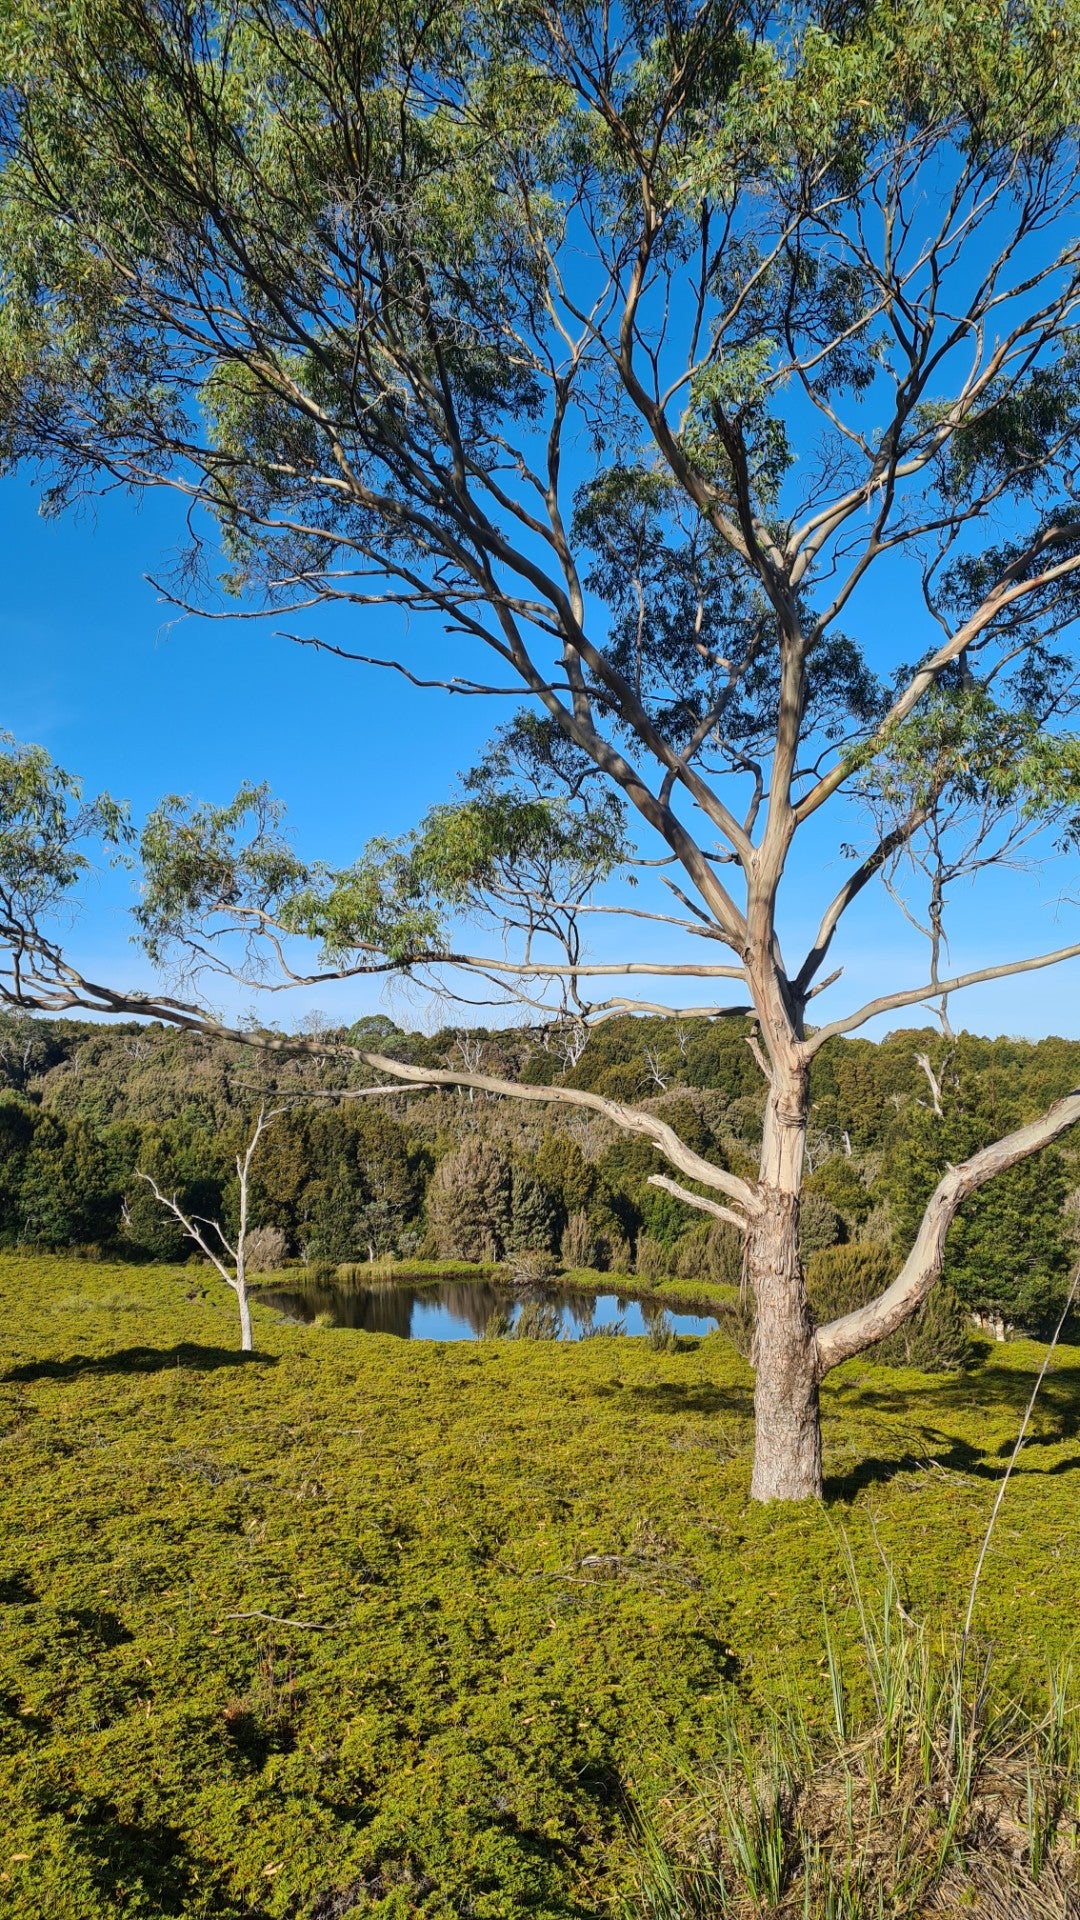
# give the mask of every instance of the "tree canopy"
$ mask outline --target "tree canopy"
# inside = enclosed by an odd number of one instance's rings
[[[433,616],[443,636],[435,668],[402,646],[386,660],[342,643],[336,650],[468,698],[524,690],[531,708],[501,732],[483,769],[401,843],[376,839],[342,872],[292,854],[270,795],[251,787],[227,803],[164,802],[145,831],[144,939],[254,977],[264,956],[282,980],[429,966],[548,996],[573,1020],[657,1001],[589,999],[589,975],[660,974],[718,983],[710,1015],[751,1006],[768,1096],[758,1181],[742,1181],[664,1136],[681,1172],[718,1190],[744,1226],[758,1309],[759,1394],[773,1406],[914,1308],[939,1268],[946,1224],[967,1193],[1072,1124],[1072,1105],[974,1157],[931,1195],[910,1258],[879,1311],[813,1335],[796,1244],[810,1061],[825,1042],[883,1012],[953,995],[964,985],[1080,954],[1080,943],[949,974],[948,916],[960,882],[999,862],[1075,846],[1080,812],[1073,621],[1080,555],[1077,507],[1080,11],[1073,0],[817,0],[817,4],[495,5],[285,4],[283,0],[4,0],[0,109],[0,460],[37,465],[53,511],[100,484],[175,489],[186,504],[192,543],[166,591],[210,612],[220,590],[290,623],[301,644],[305,616],[330,602]],[[846,911],[880,875],[929,941],[926,977],[812,1022],[806,1009],[838,979],[833,946]],[[582,915],[634,907],[590,897],[639,860],[655,860],[674,897],[671,962],[583,960]],[[804,828],[818,851],[832,801],[832,848],[850,863],[805,952],[785,953],[784,888]],[[150,1003],[78,981],[41,927],[34,902],[8,942],[23,943],[22,1003],[136,1008]],[[508,926],[517,948],[501,961],[457,945],[457,922],[469,914]],[[321,942],[319,963],[293,958],[294,935]],[[703,938],[718,960],[686,960],[683,942]],[[764,1357],[802,1354],[763,1385]],[[159,995],[151,1004],[186,1020],[203,1016]],[[69,846],[73,816],[60,810],[53,843]]]

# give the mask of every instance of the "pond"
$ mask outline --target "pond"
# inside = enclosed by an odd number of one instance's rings
[[[522,1292],[488,1281],[460,1280],[411,1284],[397,1280],[369,1286],[323,1284],[292,1288],[260,1288],[254,1298],[293,1321],[307,1325],[322,1317],[330,1325],[409,1338],[445,1341],[479,1338],[496,1315],[506,1314],[512,1330],[524,1305]],[[529,1291],[531,1302],[541,1298],[559,1312],[559,1338],[580,1339],[600,1328],[619,1325],[626,1335],[643,1335],[665,1310],[663,1302],[639,1300],[613,1293],[598,1296]],[[715,1329],[716,1316],[669,1312],[675,1333],[702,1336]]]

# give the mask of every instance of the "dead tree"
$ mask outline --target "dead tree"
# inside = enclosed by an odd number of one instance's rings
[[[270,1124],[285,1110],[279,1107],[268,1112],[261,1106],[246,1150],[235,1161],[239,1186],[238,1227],[235,1246],[231,1245],[220,1222],[186,1214],[175,1195],[166,1195],[150,1174],[137,1169],[137,1177],[146,1182],[157,1201],[178,1221],[185,1233],[211,1263],[237,1298],[241,1335],[241,1350],[246,1353],[253,1351],[252,1329],[247,1288],[247,1254],[251,1229],[249,1221],[249,1195],[251,1167],[261,1139]]]

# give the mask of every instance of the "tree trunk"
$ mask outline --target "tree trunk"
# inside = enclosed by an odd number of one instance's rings
[[[752,1224],[747,1238],[746,1275],[757,1308],[751,1359],[755,1369],[755,1444],[751,1496],[759,1501],[819,1498],[822,1493],[822,1463],[816,1347],[798,1249],[798,1197],[775,1189],[764,1193],[765,1211]]]
[[[247,1353],[253,1351],[252,1330],[249,1304],[245,1282],[241,1280],[236,1286],[241,1330],[241,1351]]]
[[[755,1305],[755,1330],[751,1357],[755,1370],[755,1446],[751,1496],[761,1501],[821,1498],[823,1488],[817,1352],[799,1250],[799,1195],[802,1179],[808,1099],[807,1070],[791,1064],[786,1071],[777,1071],[769,1096],[764,1125],[759,1190],[762,1209],[750,1222],[745,1248],[745,1278]]]

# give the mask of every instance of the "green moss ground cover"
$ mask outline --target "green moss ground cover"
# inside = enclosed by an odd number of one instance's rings
[[[650,1806],[718,1751],[731,1689],[764,1704],[780,1683],[825,1712],[822,1599],[842,1640],[853,1633],[843,1535],[869,1588],[889,1559],[909,1611],[955,1624],[1000,1474],[1043,1350],[1025,1342],[996,1349],[974,1376],[933,1378],[854,1363],[826,1383],[828,1502],[824,1510],[749,1506],[749,1371],[720,1334],[661,1353],[644,1341],[421,1343],[281,1324],[257,1307],[255,1360],[239,1361],[230,1299],[193,1269],[111,1267],[15,1255],[0,1261],[4,1498],[0,1577],[0,1723],[3,1732],[0,1906],[28,1920],[100,1920],[104,1915],[336,1920],[342,1915],[616,1916],[633,1879],[627,1804]],[[1022,1688],[1075,1651],[1079,1627],[1080,1348],[1058,1353],[994,1540],[979,1601],[978,1626]]]

